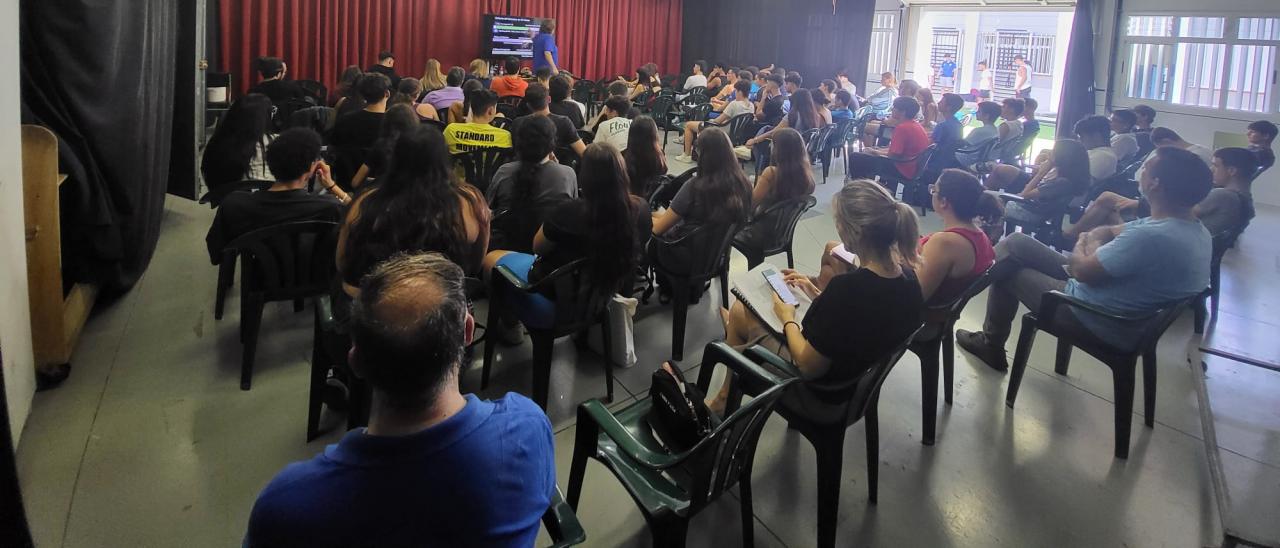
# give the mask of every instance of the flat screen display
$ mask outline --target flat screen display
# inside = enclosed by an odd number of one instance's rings
[[[483,43],[483,55],[492,58],[514,56],[524,59],[533,59],[532,44],[534,36],[538,34],[542,19],[538,18],[518,17],[498,15],[484,15]]]

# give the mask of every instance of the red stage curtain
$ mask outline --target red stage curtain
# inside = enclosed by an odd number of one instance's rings
[[[289,78],[317,80],[333,89],[342,70],[350,64],[366,68],[375,63],[378,52],[389,49],[397,55],[395,70],[403,76],[421,77],[427,58],[437,58],[446,69],[452,65],[466,66],[477,54],[480,47],[482,15],[486,13],[502,13],[507,0],[220,0],[221,57],[224,70],[233,74],[240,93],[258,80],[252,61],[261,56],[279,56],[289,64]]]
[[[679,73],[682,0],[221,0],[219,6],[222,69],[233,74],[240,93],[258,80],[252,61],[261,56],[279,56],[288,63],[290,78],[318,80],[332,89],[343,68],[354,63],[364,69],[375,62],[378,51],[389,49],[397,55],[396,72],[406,76],[421,76],[427,58],[437,58],[446,69],[453,65],[464,66],[480,52],[483,17],[485,13],[557,18],[557,40],[564,69],[595,79],[632,71],[644,62],[656,62],[664,73]]]
[[[556,39],[562,66],[573,73],[594,79],[621,74],[632,75],[639,66],[649,62],[657,63],[662,74],[686,72],[679,65],[681,56],[682,0],[510,0],[510,14],[516,16],[554,18],[557,22]]]

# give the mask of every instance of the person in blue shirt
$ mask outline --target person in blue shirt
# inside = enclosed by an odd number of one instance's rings
[[[939,65],[939,76],[938,83],[940,87],[947,91],[954,91],[954,77],[956,68],[956,64],[954,60],[953,54],[945,54],[943,62]]]
[[[940,117],[931,134],[931,141],[938,146],[929,163],[930,170],[939,172],[945,169],[961,167],[957,160],[954,152],[965,145],[962,132],[963,128],[955,115],[965,105],[962,97],[953,93],[944,93],[938,103]]]
[[[364,277],[352,308],[350,366],[373,390],[369,427],[352,430],[316,458],[289,465],[262,490],[251,512],[244,546],[482,546],[525,547],[533,545],[556,486],[552,428],[544,412],[528,398],[510,393],[495,402],[460,393],[458,379],[466,345],[472,342],[474,323],[463,288],[464,272],[440,253],[393,256]]]
[[[535,72],[540,68],[546,67],[550,69],[552,75],[556,75],[559,71],[558,48],[556,44],[554,33],[556,28],[556,21],[552,19],[543,19],[540,25],[540,30],[533,40],[533,54],[532,67]]]
[[[1194,215],[1194,207],[1210,193],[1213,177],[1208,166],[1194,153],[1175,147],[1158,148],[1146,162],[1138,187],[1150,203],[1152,216],[1121,225],[1100,227],[1079,237],[1069,259],[1023,233],[1014,233],[996,245],[997,262],[993,271],[984,326],[982,332],[956,331],[956,343],[993,369],[1004,372],[1008,366],[1004,347],[1020,303],[1037,312],[1044,292],[1057,290],[1116,314],[1132,314],[1152,311],[1172,302],[1198,294],[1208,286],[1212,245],[1210,234]],[[1139,337],[1130,327],[1083,312],[1071,311],[1065,321],[1074,321],[1106,341],[1124,348]]]
[[[852,119],[854,115],[849,106],[855,101],[850,93],[843,89],[838,89],[832,96],[832,103],[830,107],[832,123],[839,123],[839,122]]]

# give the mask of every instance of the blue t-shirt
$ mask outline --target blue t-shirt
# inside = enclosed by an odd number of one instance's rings
[[[753,102],[758,101],[761,86],[754,82],[751,84],[751,88],[749,98]]]
[[[551,53],[554,63],[559,67],[558,51],[553,34],[543,33],[539,33],[534,37],[532,45],[533,49],[533,55],[532,66],[535,71],[542,67],[551,67],[544,56],[546,52]]]
[[[943,77],[953,78],[956,67],[956,63],[952,61],[947,61],[940,64],[940,75]]]
[[[943,117],[934,128],[931,135],[931,141],[937,145],[936,153],[930,158],[930,167],[939,170],[959,166],[956,160],[955,151],[964,146],[961,123],[953,117]]]
[[[853,114],[851,110],[847,108],[842,108],[840,109],[831,110],[831,115],[832,123],[837,123],[846,120],[850,120],[853,118]]]
[[[1068,281],[1065,293],[1118,314],[1140,313],[1153,310],[1167,303],[1200,293],[1208,286],[1212,243],[1210,234],[1200,222],[1171,218],[1142,218],[1127,223],[1117,237],[1097,250],[1098,259],[1111,279],[1103,284],[1086,284],[1074,279]],[[1137,334],[1085,312],[1076,312],[1081,322],[1106,341],[1127,347]]]
[[[498,401],[485,401],[467,394],[466,405],[459,413],[419,433],[405,436],[371,436],[362,429],[353,430],[312,460],[290,464],[270,482],[258,497],[251,514],[244,546],[533,546],[555,485],[553,433],[545,413],[528,398],[510,393]]]

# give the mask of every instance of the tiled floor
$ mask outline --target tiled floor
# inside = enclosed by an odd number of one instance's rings
[[[225,546],[239,543],[255,493],[286,463],[309,457],[340,436],[341,416],[326,416],[331,432],[309,445],[304,440],[312,316],[281,305],[267,308],[252,392],[238,390],[238,305],[233,295],[224,320],[212,320],[215,270],[207,264],[203,238],[213,212],[192,202],[170,198],[156,257],[135,290],[97,309],[73,358],[74,374],[64,387],[38,395],[18,453],[32,528],[40,546]],[[1052,341],[1041,335],[1015,410],[1002,405],[1006,378],[958,354],[954,406],[940,410],[937,445],[920,445],[919,363],[909,354],[892,373],[881,396],[880,504],[867,505],[862,425],[848,430],[841,488],[840,546],[1215,546],[1222,535],[1208,476],[1187,349],[1193,342],[1189,317],[1178,322],[1161,343],[1156,428],[1147,430],[1136,415],[1129,461],[1112,459],[1111,379],[1104,366],[1077,352],[1069,376],[1052,373]],[[1235,511],[1248,525],[1276,537],[1280,490],[1280,375],[1211,358],[1207,375]],[[756,457],[754,478],[756,543],[763,546],[811,546],[815,537],[815,458],[810,445],[775,418],[766,428]],[[1261,217],[1227,261],[1224,311],[1275,316],[1278,245],[1265,239],[1280,223],[1280,210],[1262,207]],[[563,488],[574,443],[574,403],[605,394],[601,358],[565,339],[556,346],[550,415],[556,430],[558,475]],[[580,516],[591,546],[643,546],[651,543],[642,518],[617,481],[594,462],[588,469]],[[635,338],[641,365],[618,371],[617,406],[625,406],[647,392],[649,373],[669,353],[671,312],[654,301],[637,317]],[[838,167],[820,188],[817,213],[802,221],[795,240],[798,268],[813,271],[824,242],[835,237],[828,203],[842,176]],[[740,532],[738,504],[730,495],[692,521],[690,546],[738,545]],[[685,366],[696,368],[704,342],[722,336],[714,296],[690,310]],[[528,388],[528,342],[501,352],[489,396]],[[968,307],[960,327],[977,328],[985,304],[981,296]],[[939,227],[936,215],[923,220],[928,231]],[[467,375],[467,386],[477,385],[478,369]],[[735,255],[733,269],[744,269],[742,257]]]

